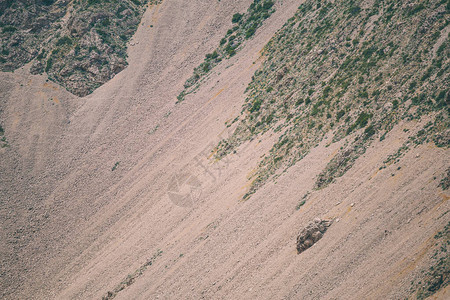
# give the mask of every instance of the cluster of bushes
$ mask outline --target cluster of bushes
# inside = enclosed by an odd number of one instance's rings
[[[234,56],[241,47],[245,40],[250,38],[255,34],[257,29],[262,25],[263,21],[269,17],[274,11],[274,1],[268,0],[254,0],[245,14],[237,13],[232,16],[232,23],[234,26],[228,30],[224,38],[222,38],[218,46],[211,54],[207,54],[203,63],[194,69],[194,74],[188,79],[184,85],[184,90],[177,96],[178,102],[181,102],[187,94],[191,93],[197,89],[199,81],[213,68],[224,59]]]
[[[299,8],[297,12],[265,47],[266,60],[261,68],[256,72],[247,90],[248,96],[235,132],[224,144],[228,147],[218,147],[217,155],[219,159],[241,144],[271,130],[282,133],[282,140],[289,139],[289,147],[276,144],[260,163],[248,196],[281,168],[287,168],[303,157],[330,130],[334,131],[333,143],[349,135],[355,135],[348,160],[341,154],[342,161],[331,163],[325,173],[325,185],[332,181],[335,176],[341,176],[364,151],[378,133],[383,137],[398,122],[403,119],[420,118],[421,114],[436,113],[436,125],[422,136],[420,140],[440,140],[432,137],[449,126],[450,90],[446,88],[446,74],[450,67],[448,42],[444,41],[437,49],[436,54],[432,51],[442,31],[448,24],[442,11],[449,11],[446,1],[432,0],[421,3],[411,0],[406,1],[376,0],[372,7],[364,8],[357,6],[355,1],[342,1],[338,3],[329,1],[307,0]],[[246,19],[238,14],[232,17],[236,24],[244,23]],[[373,28],[366,32],[369,22],[373,22]],[[379,14],[376,22],[370,17]],[[330,170],[338,165],[340,170]]]

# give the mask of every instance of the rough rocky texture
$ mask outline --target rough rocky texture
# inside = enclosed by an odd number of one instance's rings
[[[0,71],[11,71],[20,67],[34,59],[31,68],[31,74],[41,74],[45,72],[50,79],[58,83],[74,94],[80,96],[85,96],[109,80],[127,66],[127,43],[136,30],[148,2],[153,5],[161,1],[133,0],[126,0],[122,1],[78,0],[74,1],[62,0],[53,1],[49,0],[41,1],[3,1],[0,19],[0,39],[2,46],[0,57]]]
[[[437,233],[434,237],[435,244],[431,246],[429,252],[431,265],[428,269],[423,270],[424,275],[418,282],[412,282],[413,285],[411,294],[417,299],[420,300],[425,299],[439,291],[445,289],[450,283],[450,257],[448,253],[450,244],[450,221],[444,228]]]
[[[219,159],[238,149],[242,144],[267,134],[274,134],[279,138],[262,159],[252,178],[252,187],[246,195],[246,199],[270,178],[275,179],[300,160],[328,134],[332,134],[331,144],[348,137],[347,141],[317,178],[316,188],[323,188],[348,171],[356,161],[377,138],[383,138],[400,120],[411,120],[431,116],[430,123],[422,129],[421,142],[434,141],[437,146],[448,147],[450,143],[446,131],[449,126],[449,115],[448,106],[450,102],[449,79],[450,55],[448,36],[450,29],[450,7],[447,2],[439,0],[423,1],[412,0],[406,1],[379,0],[361,1],[325,1],[308,0],[301,4],[297,11],[266,46],[263,52],[265,59],[262,67],[255,73],[247,90],[247,98],[240,115],[225,124],[235,129],[233,135],[218,144],[216,157]]]
[[[323,237],[324,233],[325,233],[332,222],[326,220],[322,220],[319,218],[315,218],[314,221],[309,223],[300,233],[297,238],[297,253],[299,254],[303,252],[312,246]]]
[[[52,38],[56,31],[56,27],[60,24],[61,20],[66,13],[70,0],[60,0],[56,1],[48,0],[37,0],[19,1],[8,0],[0,2],[0,43],[1,47],[0,60],[0,71],[12,71],[22,66],[30,61],[38,55],[44,41]]]
[[[0,148],[0,299],[99,299],[120,290],[115,299],[405,299],[410,296],[411,282],[425,284],[424,275],[433,265],[431,248],[438,241],[433,237],[447,225],[450,211],[449,192],[438,184],[446,177],[450,159],[450,148],[437,146],[427,135],[432,115],[400,120],[388,131],[375,138],[347,171],[320,189],[314,189],[316,178],[337,154],[350,148],[355,136],[351,134],[334,142],[331,130],[322,140],[310,134],[311,151],[272,181],[267,181],[245,202],[241,198],[249,190],[259,162],[278,140],[280,131],[256,136],[216,162],[210,153],[219,140],[228,138],[237,123],[227,128],[246,102],[244,91],[266,58],[260,55],[263,47],[298,9],[299,0],[276,1],[276,10],[234,56],[217,65],[195,93],[182,103],[175,104],[176,98],[194,69],[215,49],[230,27],[233,14],[245,11],[254,0],[165,0],[162,4],[148,8],[128,50],[128,67],[88,97],[77,98],[43,75],[30,75],[25,68],[10,72],[0,72],[0,119],[9,147]],[[298,256],[295,243],[300,229],[317,216],[334,221],[320,241]],[[171,195],[174,179],[188,173],[199,185],[181,184],[177,195],[190,196],[191,205],[179,205]],[[439,274],[432,273],[431,288],[438,299],[448,299],[449,286],[442,287]],[[281,85],[291,74],[279,65],[283,52],[272,57]],[[159,249],[165,252],[155,260],[149,260]],[[351,107],[347,113],[354,117],[360,113]],[[391,113],[396,111],[393,104],[385,106]],[[319,66],[320,60],[302,66]],[[300,199],[306,203],[295,209]],[[367,101],[376,99],[370,92]],[[291,40],[302,41],[302,35]]]

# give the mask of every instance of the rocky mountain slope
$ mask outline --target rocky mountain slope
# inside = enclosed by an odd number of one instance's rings
[[[333,131],[333,143],[353,134],[352,139],[330,162],[317,179],[315,188],[324,188],[336,177],[344,174],[375,138],[381,139],[402,119],[419,119],[428,114],[432,118],[417,135],[413,134],[401,152],[405,152],[412,146],[432,141],[438,146],[447,148],[450,139],[448,105],[450,101],[449,87],[449,59],[448,34],[450,29],[447,2],[430,1],[426,4],[413,1],[368,1],[361,3],[350,1],[327,2],[307,0],[269,43],[263,52],[267,58],[262,68],[258,70],[249,86],[247,100],[240,118],[234,119],[229,125],[239,121],[234,135],[228,140],[224,140],[218,149],[219,158],[232,151],[242,143],[272,130],[280,133],[279,140],[261,162],[252,184],[251,193],[268,178],[293,165],[302,158],[329,132]],[[395,157],[385,163],[395,162]]]
[[[0,16],[1,22],[17,29],[2,31],[2,69],[0,76],[0,240],[0,290],[2,299],[398,299],[449,298],[449,228],[448,70],[449,64],[448,35],[449,1],[400,1],[380,0],[354,1],[242,0],[236,1],[166,0],[146,6],[142,1],[121,1],[133,14],[108,14],[121,4],[112,1],[1,1],[0,5],[24,19],[30,10],[29,25],[48,15],[43,33],[29,34],[27,22],[14,25],[5,13]],[[105,61],[98,74],[77,69],[76,62],[92,66],[95,52]],[[121,57],[127,60],[116,75],[113,65]],[[68,29],[89,25],[86,33],[78,35]],[[3,43],[20,36],[20,47]],[[102,27],[105,11],[111,24]],[[32,45],[39,47],[31,54],[24,50]],[[62,76],[64,68],[73,70],[73,74]],[[99,13],[102,17],[91,22],[85,22]],[[98,48],[90,52],[91,41]]]
[[[0,71],[12,71],[33,60],[31,74],[41,74],[45,72],[51,80],[57,82],[71,92],[79,96],[85,96],[123,70],[127,66],[126,53],[127,43],[136,30],[148,1],[133,0],[117,1],[85,0],[72,1],[66,0],[37,0],[33,1],[3,1],[0,5],[0,20],[1,30],[0,39],[2,46],[0,60]],[[150,6],[158,1],[149,1]]]

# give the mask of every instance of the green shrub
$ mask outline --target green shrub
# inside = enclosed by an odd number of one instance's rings
[[[215,59],[219,56],[216,50],[211,54],[206,54],[206,58],[209,59]]]
[[[295,104],[297,106],[302,105],[300,104],[304,103],[304,100],[301,98],[297,100]]]
[[[43,59],[45,54],[45,50],[43,49],[38,55],[36,58],[39,60]]]
[[[253,26],[249,28],[246,32],[245,37],[247,39],[254,35],[254,34],[256,31],[256,27],[254,24]]]
[[[10,25],[3,27],[2,32],[5,33],[12,33],[17,31],[17,28],[13,26],[8,26]]]
[[[63,37],[62,37],[56,42],[56,46],[60,47],[58,46],[71,45],[72,43],[72,39],[70,37],[66,36]]]
[[[306,202],[306,200],[302,200],[301,202],[297,204],[296,209],[297,210],[299,210]]]
[[[262,102],[260,99],[256,99],[258,100],[255,100],[250,110],[251,114],[252,113],[256,111],[260,111],[259,110],[261,106]]]
[[[120,163],[121,162],[116,162],[112,168],[112,171],[115,171],[118,167]]]
[[[354,124],[350,126],[347,130],[346,134],[350,134],[354,129],[359,128],[365,127],[367,125],[368,121],[372,116],[373,115],[369,113],[361,112]],[[369,131],[371,130],[370,128]]]
[[[88,0],[88,6],[95,5],[96,4],[100,4],[101,2],[101,0]]]
[[[209,72],[210,68],[210,63],[206,63],[208,62],[204,63],[203,62],[202,70],[205,72]]]
[[[361,128],[361,127],[365,127],[367,125],[368,121],[372,116],[372,114],[363,112],[358,116],[357,122],[356,120],[355,124]]]
[[[359,14],[361,10],[362,9],[358,6],[353,6],[349,8],[348,12],[351,16],[355,16]]]
[[[110,25],[110,20],[107,16],[107,18],[103,19],[100,24],[105,27]]]
[[[344,110],[340,110],[337,114],[336,116],[336,120],[337,122],[345,115],[345,111]]]
[[[363,98],[368,98],[368,92],[364,90],[363,91],[359,91],[358,96],[358,97]]]
[[[323,93],[323,97],[326,98],[327,98],[332,91],[332,88],[329,86],[328,86],[324,88]]]
[[[407,8],[406,14],[408,17],[412,16],[417,13],[424,9],[425,7],[423,3],[421,3],[419,4],[414,6],[408,9]]]
[[[48,73],[51,68],[53,64],[53,61],[51,56],[47,61],[46,64],[45,72]]]
[[[233,15],[232,19],[232,23],[237,23],[242,19],[243,15],[244,14],[237,13]]]
[[[398,108],[399,103],[398,100],[393,100],[392,105],[393,103],[393,109],[394,109]]]
[[[42,0],[42,4],[46,6],[52,5],[55,1],[56,0]]]
[[[375,131],[376,133],[374,126],[372,125],[370,125],[365,129],[364,134],[365,132],[365,139],[366,139],[370,137],[375,134]]]
[[[268,10],[274,5],[274,2],[272,1],[265,1],[263,5],[263,9]]]

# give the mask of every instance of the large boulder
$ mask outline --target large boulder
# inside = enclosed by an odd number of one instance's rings
[[[309,248],[319,240],[323,237],[323,235],[331,224],[333,221],[323,220],[319,218],[315,218],[313,222],[311,222],[302,230],[297,238],[297,249],[298,255],[304,251]]]

